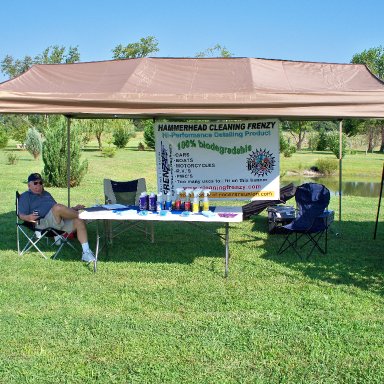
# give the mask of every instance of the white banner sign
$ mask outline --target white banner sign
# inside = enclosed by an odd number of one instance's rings
[[[266,119],[257,121],[211,122],[160,122],[155,124],[154,128],[155,132],[158,190],[165,194],[170,191],[175,196],[176,188],[211,189],[210,198],[217,199],[233,199],[276,200],[280,198],[279,160],[279,121],[275,119]]]

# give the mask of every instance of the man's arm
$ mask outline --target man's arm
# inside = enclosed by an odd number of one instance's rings
[[[38,220],[39,216],[38,214],[34,213],[29,214],[25,214],[19,213],[19,218],[24,221],[32,222],[36,222]]]

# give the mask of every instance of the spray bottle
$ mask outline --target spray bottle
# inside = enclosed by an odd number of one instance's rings
[[[157,209],[157,198],[156,194],[152,192],[149,196],[149,210],[152,211],[156,211]]]
[[[209,209],[209,204],[208,195],[210,194],[210,190],[208,189],[207,189],[203,190],[204,197],[203,200],[203,211],[208,211]]]
[[[181,210],[181,199],[180,194],[182,193],[183,189],[181,188],[176,188],[176,192],[175,205],[175,210]]]
[[[167,210],[171,211],[172,209],[172,205],[171,192],[169,191],[166,195],[165,210]]]
[[[185,198],[184,210],[187,211],[191,211],[191,207],[190,196],[192,192],[192,189],[186,189],[185,192],[186,197]]]
[[[146,191],[145,191],[141,193],[139,199],[139,209],[142,210],[148,210],[148,201],[149,203],[148,195]]]
[[[193,210],[192,208],[193,213],[197,213],[199,212],[200,204],[199,200],[199,196],[202,190],[200,189],[197,189],[193,190],[193,192],[194,197],[193,200]]]
[[[160,192],[157,194],[156,211],[159,212],[163,209],[163,196],[162,192]]]

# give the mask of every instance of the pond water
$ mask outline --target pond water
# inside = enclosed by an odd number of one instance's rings
[[[357,181],[342,181],[342,195],[356,196],[369,197],[379,197],[381,183],[377,182]],[[281,185],[283,186],[289,183],[293,182],[297,186],[307,182],[312,182],[319,183],[324,185],[331,191],[331,195],[339,195],[339,181],[338,177],[326,177],[320,178],[318,177],[314,178],[304,177],[300,178],[287,176],[281,178]]]

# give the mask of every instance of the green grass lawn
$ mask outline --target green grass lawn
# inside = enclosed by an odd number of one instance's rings
[[[343,203],[343,221],[333,223],[327,256],[315,253],[309,261],[301,260],[293,252],[278,256],[276,252],[282,240],[280,236],[267,234],[267,221],[265,213],[243,223],[231,225],[229,278],[224,278],[224,243],[217,237],[211,237],[193,227],[162,223],[155,225],[155,244],[133,233],[114,243],[108,257],[101,253],[97,274],[93,273],[80,262],[80,255],[67,250],[55,261],[42,259],[36,252],[19,258],[16,250],[14,200],[15,190],[25,191],[28,173],[42,170],[42,162],[33,160],[27,152],[18,152],[18,165],[6,165],[7,154],[14,149],[0,150],[1,194],[0,222],[2,230],[0,246],[0,383],[313,383],[384,383],[384,222],[381,214],[377,239],[372,241],[378,198],[345,197]],[[121,180],[146,177],[149,191],[157,191],[154,151],[136,152],[137,137],[127,149],[118,151],[115,158],[103,158],[95,147],[89,146],[83,154],[89,161],[89,171],[81,186],[71,190],[72,202],[90,205],[103,197],[103,177]],[[380,180],[383,156],[359,154],[345,158],[344,165],[346,172],[369,175]],[[289,159],[282,159],[282,169],[310,166],[320,154],[300,153]],[[66,189],[49,188],[58,201],[66,202]],[[89,232],[92,247],[95,239],[95,223],[90,223]],[[331,207],[337,211],[338,199],[332,196]]]

